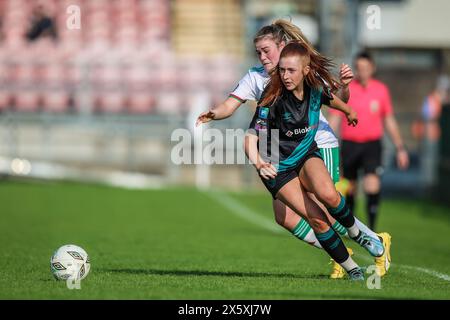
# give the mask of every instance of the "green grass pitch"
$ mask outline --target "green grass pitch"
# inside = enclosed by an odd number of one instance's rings
[[[415,200],[386,200],[382,202],[379,228],[391,232],[393,239],[392,252],[393,264],[388,275],[381,280],[381,289],[368,290],[366,283],[327,279],[330,269],[329,260],[324,252],[304,244],[286,232],[272,232],[242,218],[203,192],[187,188],[176,188],[164,190],[134,190],[64,182],[18,182],[2,180],[0,184],[0,299],[450,299],[450,213],[448,208]],[[54,250],[65,244],[76,244],[84,248],[90,256],[92,265],[90,274],[81,283],[81,290],[69,290],[64,282],[54,280],[50,272],[49,259]],[[264,192],[228,193],[230,197],[259,214],[264,219],[273,221],[270,196]],[[367,254],[353,243],[346,241],[356,251],[355,260],[365,267],[371,263]],[[358,212],[363,212],[361,202]]]

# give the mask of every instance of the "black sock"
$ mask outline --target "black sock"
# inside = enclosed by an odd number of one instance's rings
[[[342,225],[347,229],[351,227],[355,224],[355,219],[343,196],[341,194],[340,196],[340,201],[339,205],[335,208],[328,208],[330,215],[334,218]]]
[[[380,198],[380,192],[372,194],[366,194],[367,198],[367,209],[369,224],[369,228],[374,231],[375,231],[375,224],[378,211],[379,204]]]
[[[353,214],[354,212],[354,195],[352,194],[347,194],[346,197],[346,202],[348,207]]]
[[[338,263],[341,263],[347,260],[349,256],[349,254],[344,244],[338,234],[330,227],[328,231],[324,233],[315,233],[316,236],[322,247],[330,256],[334,260]]]

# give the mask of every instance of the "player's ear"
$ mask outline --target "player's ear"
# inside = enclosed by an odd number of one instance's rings
[[[310,66],[309,65],[304,68],[303,69],[303,74],[304,76],[308,75],[311,70]]]

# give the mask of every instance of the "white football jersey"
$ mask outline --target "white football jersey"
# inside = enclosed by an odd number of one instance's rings
[[[243,78],[239,82],[235,89],[229,94],[243,103],[248,100],[258,101],[261,97],[262,93],[270,78],[263,66],[251,68]],[[315,140],[319,148],[333,148],[339,146],[338,141],[328,122],[321,112],[320,113],[319,124],[317,132],[315,136]]]

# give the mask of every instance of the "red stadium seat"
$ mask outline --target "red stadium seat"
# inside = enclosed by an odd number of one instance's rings
[[[59,85],[64,84],[65,80],[65,76],[66,70],[63,70],[63,66],[62,65],[59,61],[55,61],[55,62],[42,65],[41,68],[39,78],[40,83],[45,86],[54,85]]]
[[[16,111],[25,112],[33,112],[38,111],[40,102],[39,95],[38,91],[34,89],[23,88],[14,92],[14,101],[15,109]]]
[[[68,110],[69,102],[69,94],[62,88],[49,88],[48,91],[43,92],[42,103],[44,111],[55,112],[64,112]]]
[[[160,58],[158,62],[157,69],[157,76],[161,87],[167,89],[175,87],[177,83],[177,77],[178,77],[176,69],[177,69],[177,63],[174,57],[168,55],[164,55],[166,56]]]
[[[127,46],[136,47],[136,46],[138,42],[138,32],[135,28],[131,27],[127,27],[119,30],[115,33],[114,37],[115,43],[119,46]]]
[[[182,104],[181,98],[176,91],[162,91],[158,94],[156,106],[156,111],[161,114],[179,114],[181,109],[181,102]]]
[[[92,74],[92,83],[98,107],[97,106],[98,111],[115,113],[124,111],[126,109],[125,102],[125,91],[123,87],[121,70],[119,65],[111,63],[104,63],[96,66]]]
[[[144,91],[129,91],[129,95],[128,99],[129,103],[129,112],[134,114],[149,113],[153,111],[155,106],[155,98],[152,93]]]
[[[187,57],[182,59],[178,63],[178,70],[182,70],[182,72],[178,73],[178,85],[185,90],[201,89],[205,87],[209,81],[207,74],[207,68],[206,61],[198,57]]]
[[[98,99],[99,111],[106,113],[117,113],[125,111],[126,107],[125,103],[126,101],[124,93],[120,90],[105,90],[100,93],[97,97]]]
[[[0,88],[0,111],[7,109],[10,105],[10,98],[11,96],[9,91],[2,88]]]
[[[217,57],[210,62],[210,66],[208,70],[210,82],[210,88],[213,90],[217,90],[221,91],[223,90],[228,91],[233,89],[233,87],[236,83],[238,76],[236,73],[236,64],[233,60],[226,57]]]
[[[0,45],[2,55],[7,57],[9,62],[1,67],[2,60],[0,57],[0,84],[7,83],[8,87],[2,85],[0,95],[0,109],[7,108],[11,102],[15,110],[26,111],[37,111],[42,104],[43,111],[62,112],[67,111],[72,95],[75,107],[82,112],[94,101],[101,112],[121,112],[127,110],[132,113],[153,113],[158,103],[160,111],[166,113],[175,112],[179,109],[181,96],[167,94],[178,88],[178,84],[196,88],[205,79],[200,71],[194,66],[187,68],[181,79],[177,73],[177,60],[172,56],[173,52],[168,41],[169,27],[170,4],[164,0],[34,0],[34,4],[42,4],[55,19],[58,30],[58,41],[43,39],[30,43],[26,41],[24,35],[29,26],[29,20],[33,6],[26,0],[0,0],[0,15],[2,19],[4,40]],[[68,16],[67,9],[69,5],[78,5],[81,10],[81,29],[69,30],[66,25]],[[83,83],[90,89],[82,93],[77,86]],[[156,94],[156,90],[167,92],[165,96]],[[125,74],[120,70],[125,66],[129,66]]]

